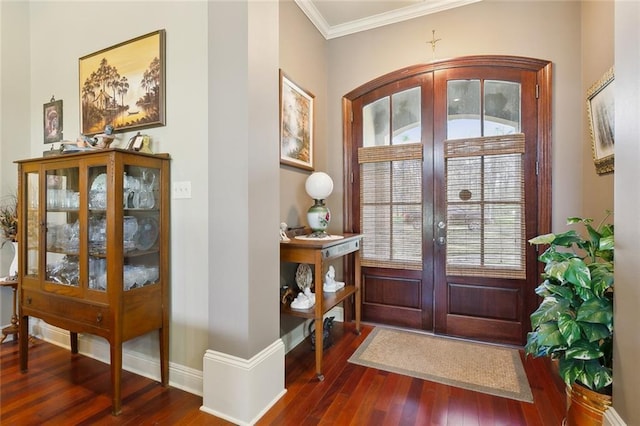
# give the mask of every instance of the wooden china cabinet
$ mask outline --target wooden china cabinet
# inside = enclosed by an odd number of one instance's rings
[[[19,184],[19,314],[20,368],[25,373],[28,366],[29,316],[39,318],[52,325],[70,331],[71,353],[78,353],[78,333],[86,333],[102,337],[110,343],[112,398],[112,412],[117,416],[121,411],[122,342],[158,330],[161,379],[163,385],[168,385],[169,321],[169,243],[170,159],[168,154],[147,154],[117,149],[104,149],[57,155],[18,161]]]

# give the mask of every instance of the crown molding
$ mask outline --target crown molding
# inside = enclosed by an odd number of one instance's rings
[[[297,5],[316,27],[323,36],[327,40],[395,23],[459,7],[478,2],[483,0],[444,0],[428,1],[383,13],[333,26],[330,26],[315,6],[312,0],[294,0]]]

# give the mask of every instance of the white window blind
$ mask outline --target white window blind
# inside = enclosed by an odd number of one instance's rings
[[[360,166],[360,186],[361,230],[364,236],[361,251],[362,266],[422,270],[422,155],[423,147],[421,143],[359,148],[358,159]]]
[[[447,275],[495,277],[525,279],[525,251],[526,247],[525,232],[524,170],[523,159],[525,144],[524,135],[520,133],[510,135],[450,140],[445,141],[447,233]]]

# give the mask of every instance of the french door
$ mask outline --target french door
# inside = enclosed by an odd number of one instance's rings
[[[491,56],[463,58],[407,68],[376,79],[347,94],[344,99],[345,167],[346,182],[345,230],[364,234],[361,252],[363,277],[362,314],[365,321],[432,331],[443,334],[514,344],[523,344],[529,325],[529,316],[536,304],[535,289],[538,277],[535,247],[526,243],[529,238],[549,230],[550,224],[550,161],[549,157],[550,111],[550,63],[533,59]]]

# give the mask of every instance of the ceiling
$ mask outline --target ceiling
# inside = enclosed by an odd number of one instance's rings
[[[426,15],[474,3],[482,0],[334,0],[294,0],[301,9],[327,40],[366,30]]]

